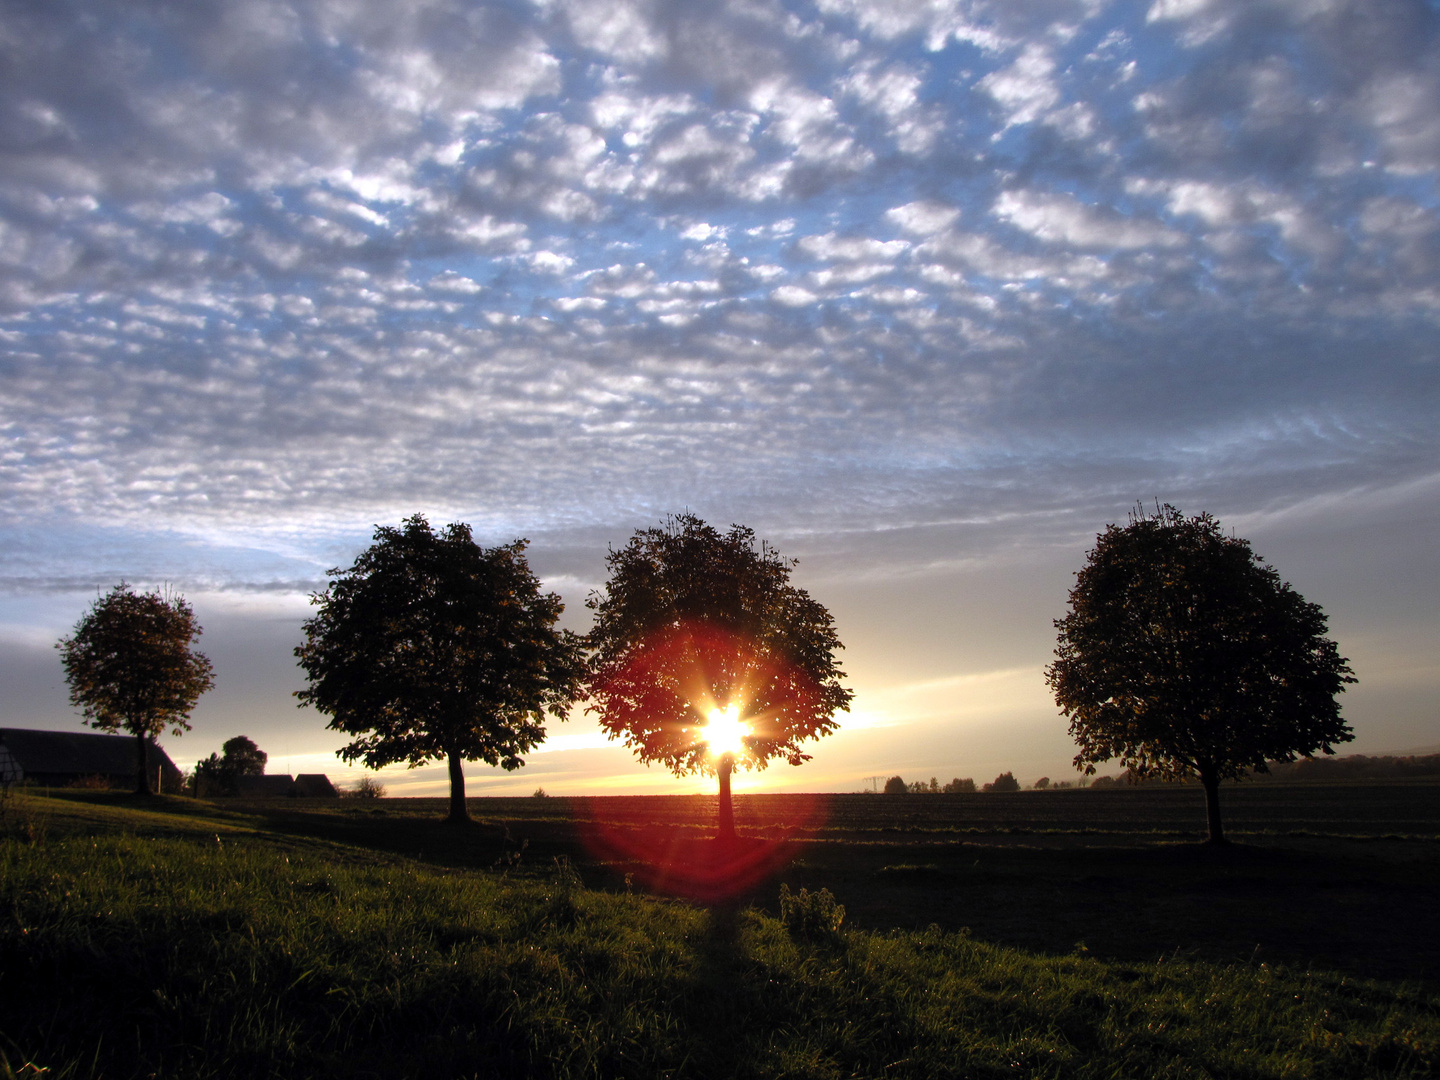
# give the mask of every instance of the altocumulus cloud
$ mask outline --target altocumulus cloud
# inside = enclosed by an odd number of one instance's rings
[[[67,587],[85,576],[99,528],[116,550],[153,543],[187,554],[170,576],[227,587],[292,589],[338,558],[338,540],[417,508],[473,521],[486,536],[634,526],[687,504],[806,534],[1091,509],[1106,518],[1136,495],[1171,494],[1249,511],[1334,491],[1412,482],[1435,471],[1440,22],[1432,5],[1397,1],[1161,0],[1145,3],[846,0],[741,5],[579,0],[504,3],[182,2],[6,4],[0,17],[0,405],[6,442],[0,477],[12,551],[10,587]]]

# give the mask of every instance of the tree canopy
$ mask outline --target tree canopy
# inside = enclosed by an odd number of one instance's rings
[[[239,735],[228,740],[222,746],[222,755],[213,754],[198,763],[195,771],[197,795],[204,795],[204,789],[213,786],[228,794],[235,794],[239,776],[263,776],[269,755],[260,749],[248,736]]]
[[[438,758],[447,761],[451,783],[450,821],[466,821],[463,761],[477,760],[512,771],[524,764],[522,756],[544,740],[546,714],[564,720],[584,668],[580,639],[555,625],[564,608],[557,594],[542,592],[524,557],[526,540],[486,549],[474,542],[469,525],[453,523],[437,533],[420,514],[395,527],[377,527],[372,543],[348,570],[331,569],[328,588],[311,598],[318,611],[304,624],[305,642],[294,651],[310,682],[296,697],[332,717],[329,727],[357,737],[338,754],[374,769],[402,761],[414,767]]]
[[[138,592],[123,581],[98,599],[76,625],[72,635],[57,642],[70,691],[70,699],[91,726],[111,732],[123,730],[137,737],[137,793],[150,793],[147,743],[169,727],[177,735],[190,728],[189,716],[200,696],[213,687],[213,669],[208,659],[192,647],[202,631],[189,604],[181,596],[150,592]]]
[[[834,712],[847,709],[852,696],[834,653],[842,647],[826,608],[788,581],[794,563],[756,539],[752,530],[738,525],[723,534],[688,512],[671,518],[662,526],[637,531],[625,547],[609,552],[606,591],[587,600],[596,620],[587,640],[593,652],[588,690],[602,729],[624,740],[643,762],[659,762],[677,774],[715,773],[721,781],[721,834],[732,832],[728,777],[733,768],[762,768],[776,757],[797,765],[809,759],[801,744],[835,730]]]
[[[1020,784],[1015,778],[1012,772],[1007,771],[998,775],[994,781],[986,783],[981,786],[981,791],[985,793],[1003,793],[1020,791]]]
[[[1100,535],[1070,593],[1070,613],[1055,623],[1060,635],[1055,660],[1045,672],[1079,748],[1074,764],[1093,775],[1096,763],[1116,759],[1138,777],[1199,778],[1205,789],[1211,841],[1223,843],[1217,783],[1298,756],[1333,752],[1333,745],[1353,738],[1335,699],[1354,678],[1335,642],[1326,637],[1327,621],[1320,607],[1303,599],[1240,538],[1225,535],[1210,514],[1187,517],[1167,504],[1151,514],[1138,508],[1125,527],[1112,524]]]

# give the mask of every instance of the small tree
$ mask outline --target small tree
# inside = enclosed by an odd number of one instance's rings
[[[888,795],[895,794],[905,794],[909,793],[910,789],[909,785],[903,779],[903,777],[897,775],[889,778],[886,782],[883,789],[883,793]]]
[[[945,793],[963,793],[972,794],[977,792],[976,784],[972,778],[954,778],[941,789]]]
[[[332,717],[329,727],[358,737],[337,753],[374,769],[403,760],[413,768],[437,758],[447,761],[451,786],[449,822],[468,822],[462,761],[478,760],[510,770],[523,766],[523,755],[544,740],[546,714],[564,720],[584,665],[579,638],[554,626],[564,607],[556,593],[543,594],[524,557],[525,540],[487,549],[475,544],[468,525],[453,524],[436,534],[422,515],[404,520],[401,528],[377,527],[373,542],[348,570],[331,570],[328,589],[311,597],[318,611],[304,626],[306,641],[294,651],[311,684],[295,697]]]
[[[1227,537],[1209,514],[1187,518],[1168,504],[1149,514],[1138,507],[1126,526],[1111,525],[1100,535],[1070,593],[1071,613],[1056,622],[1060,643],[1045,676],[1078,744],[1075,765],[1093,776],[1097,763],[1115,759],[1138,777],[1199,778],[1205,792],[1210,843],[1224,843],[1218,796],[1219,781],[1267,770],[1266,761],[1290,761],[1354,738],[1340,716],[1336,696],[1355,681],[1335,642],[1325,636],[1326,620],[1320,607],[1303,599],[1239,537]]]
[[[835,730],[834,712],[848,708],[853,693],[841,685],[843,674],[833,653],[842,647],[827,609],[788,581],[794,562],[755,542],[753,531],[736,525],[724,535],[691,514],[681,514],[661,527],[638,531],[624,548],[609,552],[606,593],[593,595],[587,604],[597,615],[588,639],[595,653],[588,686],[594,712],[609,735],[622,738],[643,762],[658,761],[678,775],[713,772],[719,780],[719,834],[724,839],[735,835],[729,778],[734,767],[762,768],[776,756],[796,765],[809,759],[799,744]]]
[[[1007,771],[1001,774],[992,782],[984,784],[981,789],[982,792],[994,792],[999,793],[1020,791],[1020,786],[1012,772]]]
[[[1051,782],[1047,775],[1038,779],[1034,782],[1033,787],[1036,790],[1046,790],[1050,788]]]
[[[342,797],[366,800],[383,798],[386,793],[386,788],[381,782],[372,777],[362,776],[352,787],[342,792]]]
[[[189,715],[200,696],[213,687],[213,669],[208,659],[192,647],[202,631],[189,604],[180,596],[154,592],[138,593],[123,581],[97,600],[76,625],[73,634],[57,642],[70,690],[70,699],[91,726],[110,732],[123,730],[137,737],[137,794],[150,794],[147,744],[168,727],[177,735],[190,728]]]

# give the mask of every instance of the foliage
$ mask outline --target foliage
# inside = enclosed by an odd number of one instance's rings
[[[845,916],[845,908],[839,903],[827,887],[812,893],[804,887],[794,894],[787,884],[782,883],[778,899],[780,923],[794,939],[815,942],[840,942],[841,929]]]
[[[222,755],[213,754],[197,763],[193,775],[194,791],[197,796],[203,796],[216,791],[226,794],[236,794],[238,777],[263,775],[269,756],[246,736],[241,735],[227,740],[222,746]]]
[[[1398,756],[1388,755],[1372,756],[1356,754],[1329,758],[1302,758],[1293,762],[1268,762],[1268,774],[1262,774],[1267,780],[1323,780],[1440,777],[1440,754]]]
[[[1097,763],[1113,759],[1142,777],[1199,777],[1207,792],[1212,839],[1221,840],[1215,788],[1218,782],[1320,750],[1331,755],[1334,744],[1352,739],[1335,697],[1354,680],[1334,641],[1325,636],[1326,620],[1320,607],[1303,599],[1252,551],[1247,540],[1225,535],[1210,514],[1187,518],[1167,504],[1151,514],[1137,509],[1126,526],[1111,525],[1100,535],[1070,593],[1070,613],[1055,623],[1060,635],[1055,659],[1045,674],[1080,749],[1074,763],[1092,775]]]
[[[263,776],[269,755],[260,749],[257,744],[243,734],[232,738],[222,744],[222,762],[226,771],[236,776]]]
[[[794,766],[810,759],[800,744],[833,732],[835,711],[848,709],[851,696],[834,653],[842,647],[827,609],[788,581],[793,564],[764,543],[757,546],[753,530],[735,525],[724,535],[689,513],[670,518],[664,526],[638,531],[624,548],[609,552],[606,591],[587,600],[596,617],[589,638],[594,660],[587,687],[601,727],[613,737],[621,737],[643,762],[659,762],[679,775],[704,771],[721,777],[721,834],[728,832],[729,772],[732,767],[761,768],[778,756]],[[741,754],[712,754],[704,736],[711,711],[733,709],[746,728]]]
[[[1050,788],[1051,784],[1050,778],[1047,775],[1038,779],[1034,782],[1033,787],[1036,790],[1046,790]]]
[[[902,776],[897,775],[888,778],[883,788],[883,793],[888,795],[899,794],[907,794],[910,790],[909,785],[904,780]]]
[[[149,772],[145,762],[145,744],[169,727],[177,735],[190,728],[189,715],[201,695],[213,687],[213,670],[209,660],[192,646],[202,631],[189,604],[180,596],[149,592],[137,593],[123,581],[97,600],[76,625],[72,635],[57,642],[70,690],[70,699],[91,726],[110,732],[125,731],[136,736],[139,749],[137,791],[149,792]]]
[[[1440,1002],[1433,990],[1256,964],[1217,964],[1181,957],[1129,964],[1001,947],[963,931],[847,931],[837,947],[816,945],[761,912],[711,913],[686,905],[589,890],[558,867],[530,879],[430,867],[409,858],[356,858],[354,849],[240,830],[175,814],[144,836],[126,821],[105,832],[99,807],[87,807],[89,833],[0,843],[0,1069],[64,1079],[86,1076],[212,1079],[260,1076],[520,1076],[552,1077],[975,1076],[1184,1076],[1420,1078],[1440,1068]]]
[[[342,791],[342,797],[367,800],[383,798],[386,793],[386,788],[381,782],[369,776],[358,779],[349,789]]]
[[[105,775],[95,774],[94,775],[82,776],[70,781],[66,786],[71,789],[84,790],[110,790],[111,786],[109,779]]]
[[[986,793],[993,792],[999,793],[1016,792],[1020,791],[1020,786],[1012,772],[1007,771],[997,776],[995,780],[982,785],[981,791]]]
[[[318,611],[304,626],[306,641],[295,652],[310,682],[296,697],[331,717],[329,728],[357,737],[339,752],[341,758],[375,768],[403,761],[414,767],[437,758],[449,761],[452,818],[465,819],[463,760],[477,760],[512,771],[545,736],[544,716],[564,719],[584,663],[578,638],[554,626],[564,607],[556,593],[543,594],[524,557],[526,541],[485,549],[474,542],[469,525],[453,524],[436,534],[422,515],[405,519],[401,528],[377,527],[373,542],[348,570],[331,569],[328,588],[311,598]]]
[[[976,793],[977,789],[975,782],[972,778],[954,778],[942,787],[942,793],[966,793],[971,794]]]

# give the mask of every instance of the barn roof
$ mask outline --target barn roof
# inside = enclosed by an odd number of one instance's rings
[[[297,775],[295,779],[296,787],[300,794],[306,797],[336,798],[339,793],[326,774],[302,774]]]
[[[251,797],[283,797],[291,795],[294,782],[289,774],[263,774],[259,775],[242,775],[234,778],[235,789],[239,795]]]
[[[0,743],[27,774],[118,775],[135,773],[138,767],[135,737],[128,735],[53,731],[0,727]],[[149,764],[179,771],[162,748],[151,740],[147,755]]]

